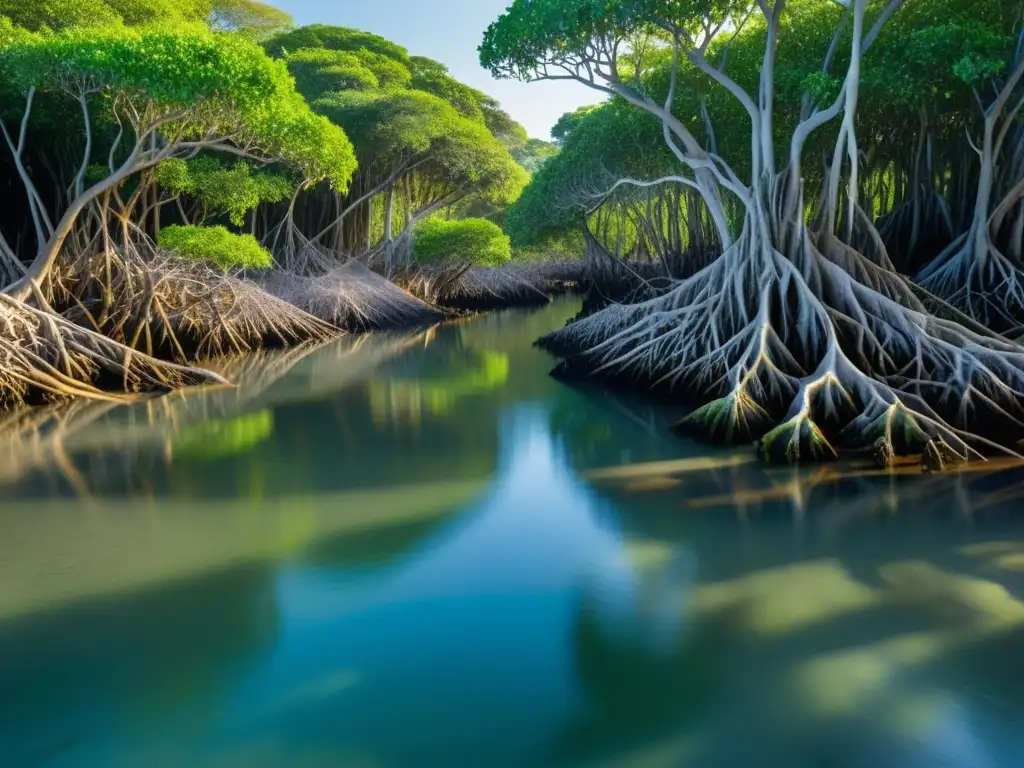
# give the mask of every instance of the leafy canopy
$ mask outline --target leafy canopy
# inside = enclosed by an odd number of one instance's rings
[[[279,57],[289,52],[305,48],[320,48],[329,50],[354,52],[362,50],[388,58],[402,65],[408,70],[410,63],[409,55],[406,49],[378,35],[349,28],[316,24],[303,27],[273,36],[265,44],[266,49],[272,56]]]
[[[454,188],[468,187],[495,200],[515,200],[526,181],[526,172],[514,162],[505,146],[482,125],[462,116],[448,103],[430,94],[416,91],[402,91],[380,94],[354,91],[330,94],[314,103],[314,108],[345,129],[354,141],[361,166],[366,170],[376,169],[385,175],[403,164],[419,163],[418,171]]]
[[[356,165],[354,151],[343,131],[309,109],[283,63],[269,59],[260,47],[240,37],[197,31],[177,32],[159,28],[141,30],[125,29],[70,29],[56,34],[15,37],[0,48],[0,75],[8,86],[25,92],[31,87],[60,94],[70,89],[84,89],[101,94],[106,108],[130,119],[137,116],[168,121],[161,133],[192,140],[211,135],[231,136],[233,144],[265,157],[276,158],[300,169],[311,180],[330,179],[338,188],[346,189]]]
[[[529,173],[533,174],[548,160],[558,154],[559,150],[557,145],[538,139],[528,139],[523,145],[512,149],[512,154],[516,161]]]
[[[305,48],[286,54],[284,59],[289,70],[296,80],[296,88],[311,102],[327,93],[354,90],[376,91],[380,89],[380,82],[378,77],[356,53],[315,48]]]
[[[515,0],[505,13],[487,29],[479,51],[482,65],[498,77],[510,77],[529,80],[548,75],[576,75],[586,79],[593,70],[585,64],[597,61],[609,67],[626,42],[638,33],[668,27],[691,33],[696,33],[702,23],[715,23],[749,4],[736,0]]]
[[[415,228],[413,248],[416,259],[422,263],[434,263],[446,260],[466,261],[483,266],[500,266],[511,259],[511,246],[508,236],[494,223],[484,219],[474,218],[455,220],[428,218]]]
[[[292,184],[280,174],[254,170],[249,162],[239,161],[230,166],[223,165],[214,157],[200,157],[190,161],[174,159],[163,162],[155,169],[154,180],[162,187],[174,193],[187,195],[197,199],[204,207],[209,215],[227,215],[230,222],[236,226],[243,226],[245,214],[262,203],[274,203],[285,199],[292,193]]]
[[[0,15],[8,17],[17,26],[32,31],[48,30],[59,31],[74,27],[89,27],[98,28],[122,25],[137,26],[162,23],[179,25],[204,22],[210,10],[209,0],[0,0]]]
[[[207,20],[212,30],[235,32],[254,40],[262,40],[293,27],[293,19],[287,12],[256,0],[213,0]]]
[[[269,268],[272,264],[272,257],[251,234],[235,234],[220,226],[209,227],[172,225],[161,229],[158,236],[158,245],[185,259],[211,262],[225,271],[235,267],[254,269]]]

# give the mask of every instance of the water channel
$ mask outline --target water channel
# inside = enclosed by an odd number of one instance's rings
[[[717,449],[670,433],[678,408],[551,379],[552,360],[531,343],[575,314],[579,304],[563,299],[542,310],[501,312],[415,334],[352,337],[327,346],[223,363],[238,386],[118,407],[101,403],[15,414],[0,428],[0,765],[65,767],[550,766],[992,767],[1024,765],[1024,473],[1001,461],[944,476],[847,466],[764,468],[748,447]]]

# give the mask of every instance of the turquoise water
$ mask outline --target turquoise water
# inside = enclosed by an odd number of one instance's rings
[[[669,434],[675,410],[548,378],[552,361],[530,343],[576,311],[566,300],[540,311],[499,313],[418,335],[368,337],[227,366],[238,386],[124,408],[96,405],[27,414],[1,425],[0,458],[0,766],[747,766],[812,767],[1018,766],[1024,763],[1024,644],[1024,473],[1003,463],[955,475],[887,474],[860,468],[765,469],[746,448],[718,450]]]

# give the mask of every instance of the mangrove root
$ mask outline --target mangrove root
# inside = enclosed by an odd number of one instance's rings
[[[119,344],[102,335],[78,326],[56,314],[25,304],[8,295],[0,294],[0,406],[9,407],[26,402],[35,403],[73,397],[115,399],[126,394],[164,392],[188,386],[226,382],[215,373],[163,362]]]
[[[800,461],[834,458],[843,450],[876,451],[880,439],[897,455],[919,454],[936,438],[960,456],[979,455],[981,450],[1012,446],[1024,433],[1024,348],[1002,337],[929,314],[904,279],[827,235],[817,244],[802,225],[765,227],[750,215],[740,237],[719,259],[661,296],[633,305],[612,305],[541,339],[541,345],[566,359],[566,367],[577,374],[606,377],[683,396],[701,406],[686,419],[686,425],[717,441],[734,442],[759,438],[760,452],[770,460]]]
[[[55,303],[65,308],[65,315],[76,323],[94,329],[115,340],[146,353],[183,362],[227,354],[246,353],[264,347],[292,346],[301,343],[326,341],[339,333],[334,327],[273,296],[249,280],[215,270],[205,264],[156,253],[151,259],[109,251],[60,264],[51,276],[50,291]]]
[[[434,324],[446,318],[447,313],[422,301],[359,262],[351,261],[322,275],[306,276],[282,271],[272,273],[265,279],[265,286],[270,293],[326,322],[349,331],[381,330]]]

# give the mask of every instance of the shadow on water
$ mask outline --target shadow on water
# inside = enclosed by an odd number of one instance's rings
[[[271,570],[265,566],[246,566],[188,581],[126,595],[97,600],[72,608],[0,624],[0,679],[7,694],[0,703],[0,750],[7,765],[42,764],[62,749],[76,747],[127,721],[144,728],[174,718],[186,731],[217,716],[216,692],[244,676],[276,642],[279,626]]]

